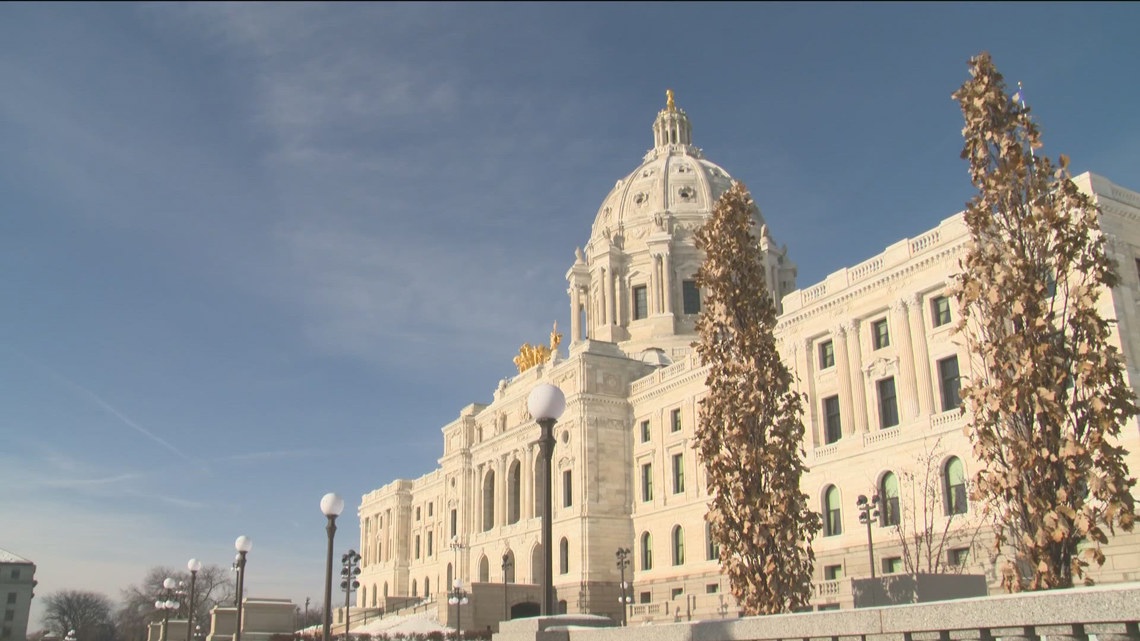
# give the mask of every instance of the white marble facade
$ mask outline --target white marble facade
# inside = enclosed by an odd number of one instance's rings
[[[538,583],[541,554],[536,484],[538,427],[526,413],[526,396],[539,381],[557,384],[567,395],[567,411],[557,424],[553,468],[554,586],[567,611],[619,616],[617,549],[630,548],[631,621],[732,616],[736,611],[708,541],[704,519],[708,488],[691,440],[706,377],[691,349],[700,294],[692,284],[701,259],[691,236],[733,179],[694,147],[688,116],[670,103],[653,122],[654,145],[638,168],[616,182],[597,214],[590,238],[567,272],[570,313],[568,352],[500,384],[489,403],[472,403],[444,428],[440,467],[414,480],[395,480],[364,496],[360,505],[362,566],[358,608],[393,607],[400,597],[440,597],[457,577],[468,586]],[[868,576],[867,531],[855,510],[856,496],[881,491],[898,498],[904,510],[920,502],[906,477],[923,454],[936,449],[937,509],[933,524],[941,530],[947,509],[965,509],[952,526],[975,520],[971,506],[956,504],[957,480],[976,465],[954,404],[953,371],[968,372],[967,354],[951,330],[958,310],[945,292],[967,238],[962,216],[955,214],[919,237],[899,241],[859,265],[837,271],[822,282],[797,290],[795,265],[756,212],[768,269],[768,284],[781,302],[778,331],[782,352],[807,397],[806,475],[802,485],[830,526],[816,541],[817,607],[849,603],[842,578]],[[1140,341],[1136,316],[1140,292],[1140,195],[1090,173],[1075,179],[1102,206],[1102,226],[1123,283],[1101,300],[1105,314],[1119,319],[1118,333],[1135,387]],[[1106,566],[1093,574],[1101,581],[1140,580],[1140,536],[1113,538]],[[992,573],[984,533],[973,547],[958,539],[942,551],[973,571]],[[888,527],[873,525],[876,571],[898,571],[900,551]],[[499,620],[504,609],[502,590],[495,604],[474,604],[470,627],[481,629]],[[1140,430],[1134,421],[1122,435],[1132,470],[1140,470]],[[538,597],[520,586],[507,592],[510,608]]]

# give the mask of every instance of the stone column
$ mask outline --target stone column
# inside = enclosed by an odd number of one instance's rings
[[[672,298],[672,262],[670,254],[667,253],[662,255],[662,265],[663,277],[662,281],[663,295],[663,313],[670,314],[674,313]]]
[[[899,395],[901,397],[900,408],[903,420],[913,420],[918,414],[918,406],[914,355],[907,312],[907,303],[903,298],[894,302],[891,308],[892,312],[891,327],[897,336],[899,359]]]
[[[617,282],[618,278],[612,267],[609,274],[609,296],[610,306],[608,318],[611,325],[615,325],[619,324],[618,315]]]
[[[840,413],[843,433],[848,435],[853,433],[854,425],[852,401],[851,374],[849,363],[847,341],[847,322],[832,329],[834,345],[835,365],[838,376]]]
[[[934,402],[926,335],[922,311],[922,298],[917,292],[906,298],[909,319],[910,335],[913,349],[918,403],[920,416],[927,416],[936,412]]]
[[[570,344],[575,345],[580,341],[581,331],[580,313],[581,297],[580,288],[576,285],[572,285],[568,290],[568,294],[570,299]]]
[[[600,325],[604,325],[608,323],[607,316],[608,305],[607,300],[607,270],[603,267],[600,272],[599,286],[600,296],[600,301],[599,310],[600,316],[598,320]]]
[[[805,449],[809,450],[814,449],[819,441],[819,424],[818,418],[819,412],[815,402],[815,376],[813,363],[812,340],[806,339],[793,344],[796,372],[799,379],[799,391],[805,394],[808,401],[805,411]]]
[[[854,431],[860,433],[866,433],[868,428],[866,401],[866,392],[865,377],[862,367],[860,332],[860,324],[858,320],[851,319],[847,321],[848,329],[847,345],[850,350],[851,389],[854,418]]]

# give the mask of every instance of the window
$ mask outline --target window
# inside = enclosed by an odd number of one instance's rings
[[[882,476],[879,489],[879,494],[881,502],[880,508],[880,524],[885,527],[888,526],[896,526],[900,524],[899,498],[898,479],[892,472],[888,472]]]
[[[931,307],[933,323],[933,327],[941,327],[951,322],[951,317],[949,300],[943,296],[939,296],[931,299]]]
[[[824,580],[831,581],[843,578],[843,567],[840,563],[835,565],[828,565],[824,567]]]
[[[521,514],[521,466],[520,462],[516,460],[511,463],[507,473],[507,523],[512,524],[516,523],[520,520]],[[429,503],[429,516],[431,511]]]
[[[485,555],[481,557],[479,564],[479,582],[489,582],[490,578],[489,565],[489,560]]]
[[[651,603],[651,592],[647,591],[639,593],[639,603],[646,604]]]
[[[642,501],[647,502],[652,501],[653,497],[652,468],[652,463],[647,463],[642,465],[641,469],[642,483]]]
[[[433,503],[429,502],[427,508],[427,513],[428,517],[434,516],[433,515]]]
[[[420,557],[420,536],[416,534],[414,542],[414,558],[419,559]]]
[[[872,336],[874,349],[876,350],[884,348],[890,345],[889,329],[886,319],[882,319],[872,323]]]
[[[643,420],[640,425],[641,430],[641,442],[646,443],[651,440],[650,423],[648,420]]]
[[[427,556],[433,556],[433,532],[428,530],[427,535]]]
[[[1051,269],[1045,276],[1046,292],[1046,296],[1050,298],[1056,296],[1057,286],[1056,278],[1054,273]]]
[[[565,470],[563,473],[562,484],[563,482],[563,507],[571,507],[573,504],[572,477],[572,470]]]
[[[457,536],[457,509],[452,509],[450,513],[450,536],[453,537]]]
[[[833,341],[827,340],[819,345],[819,363],[820,369],[826,369],[835,366],[835,357]]]
[[[967,509],[966,479],[962,462],[958,457],[950,457],[944,466],[943,474],[944,482],[945,515],[965,514]]]
[[[678,525],[673,528],[672,535],[672,561],[674,566],[682,565],[685,561],[684,536],[684,530]]]
[[[684,492],[684,469],[683,454],[679,453],[673,455],[672,459],[673,483],[673,493],[678,494]]]
[[[632,291],[633,299],[633,320],[639,320],[648,317],[647,290],[646,286],[642,285],[633,287]]]
[[[568,541],[565,537],[561,539],[559,546],[559,573],[564,575],[569,573],[569,550]]]
[[[838,396],[831,396],[823,399],[825,422],[825,442],[828,444],[834,443],[840,439],[842,435],[842,429],[839,400]]]
[[[882,559],[882,574],[892,574],[901,573],[903,570],[903,563],[901,557],[887,557]]]
[[[711,531],[711,524],[706,522],[705,533],[706,531],[706,560],[719,560],[719,553],[720,549],[719,544],[714,538]]]
[[[483,488],[483,531],[488,531],[492,529],[494,525],[494,472],[490,471],[485,478]]]
[[[14,592],[9,592],[7,595],[7,602],[8,604],[12,604],[16,603],[17,594]]]
[[[672,410],[671,415],[671,432],[677,432],[681,431],[682,427],[681,416],[681,410],[678,408]]]
[[[897,426],[899,423],[895,382],[893,376],[877,381],[879,404],[880,428],[887,428]]]
[[[965,565],[968,558],[969,548],[955,548],[948,550],[948,564],[952,567],[959,567]]]
[[[11,579],[16,580],[20,579],[20,570],[18,569],[12,569],[10,575]]]
[[[958,362],[957,355],[940,360],[937,363],[940,382],[942,411],[948,411],[959,407],[961,401],[959,396],[960,382]]]
[[[652,538],[650,533],[644,532],[641,537],[641,570],[648,570],[652,569]]]
[[[683,310],[684,314],[698,314],[701,310],[701,302],[700,291],[695,281],[687,280],[682,282],[683,306]]]
[[[671,588],[671,599],[677,599],[684,595],[684,588]]]
[[[14,619],[15,611],[13,610],[6,610],[4,616],[4,621],[13,621]]]
[[[706,594],[715,594],[719,592],[719,585],[715,583],[706,584],[705,588],[706,590]]]
[[[421,517],[421,508],[417,506],[415,510],[415,519],[416,521],[420,521]]]
[[[832,536],[841,534],[842,530],[840,500],[840,494],[838,490],[835,486],[829,486],[824,493],[823,511],[824,521],[824,536]]]

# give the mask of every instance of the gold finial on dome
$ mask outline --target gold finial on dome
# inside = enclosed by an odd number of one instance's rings
[[[562,339],[562,334],[557,332],[557,323],[555,322],[550,335],[550,343],[549,347],[542,345],[530,345],[528,342],[521,346],[519,354],[513,359],[520,373],[521,373],[539,364],[544,363],[550,360],[553,354],[557,353],[557,349]]]
[[[676,106],[674,100],[674,93],[672,89],[667,89],[666,92],[667,100],[667,104],[666,109],[671,112],[676,111]]]

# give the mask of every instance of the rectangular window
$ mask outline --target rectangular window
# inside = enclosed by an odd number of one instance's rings
[[[20,570],[18,569],[12,569],[10,575],[11,579],[16,580],[20,579]]]
[[[433,556],[433,532],[429,531],[427,534],[427,556]]]
[[[421,517],[421,508],[417,506],[415,510],[415,521],[419,521]]]
[[[414,542],[414,558],[419,560],[420,556],[420,536],[416,535]]]
[[[700,291],[695,281],[687,280],[682,282],[683,288],[683,310],[684,314],[698,314],[701,310],[701,304]]]
[[[875,350],[881,349],[890,345],[889,329],[886,318],[872,323],[872,331],[873,345]]]
[[[825,442],[828,444],[834,443],[840,439],[842,435],[842,430],[839,400],[838,396],[831,396],[823,399],[825,422]]]
[[[820,369],[826,369],[835,366],[835,357],[833,341],[829,340],[819,344],[819,363]]]
[[[653,497],[652,470],[652,463],[648,463],[641,466],[642,486],[642,501],[647,502],[652,501]]]
[[[573,504],[572,477],[572,473],[570,469],[563,472],[563,507],[571,507]]]
[[[684,595],[684,588],[672,588],[671,593],[671,599],[676,599]]]
[[[9,592],[7,595],[7,602],[8,604],[12,604],[16,603],[17,594],[14,592]]]
[[[715,594],[719,593],[719,585],[715,583],[706,584],[706,594]]]
[[[672,458],[673,476],[673,493],[676,494],[684,492],[684,471],[683,454],[674,454]]]
[[[647,287],[643,285],[633,287],[632,291],[633,299],[633,320],[638,320],[647,318],[648,314],[647,293]]]
[[[452,509],[450,513],[450,536],[453,537],[457,536],[457,509]]]
[[[679,408],[672,410],[671,415],[671,432],[677,432],[681,431],[682,427],[681,416],[681,411]]]
[[[892,574],[901,573],[903,570],[903,562],[901,557],[887,557],[882,559],[882,574]]]
[[[878,381],[877,385],[879,400],[880,426],[883,429],[899,425],[899,419],[897,405],[895,382],[893,377],[889,377]]]
[[[932,299],[931,302],[933,325],[935,327],[940,327],[951,322],[950,306],[949,301],[945,296],[939,296]]]
[[[14,610],[6,610],[4,616],[4,621],[13,621],[15,613]]]
[[[943,412],[958,408],[961,402],[959,396],[960,382],[957,355],[937,361],[941,392],[941,406]]]
[[[643,604],[647,604],[651,603],[651,592],[647,591],[644,591],[639,594],[639,602]]]
[[[824,567],[824,580],[831,581],[843,578],[843,568],[842,564],[838,564],[834,565],[828,565]]]
[[[955,548],[948,550],[948,564],[952,567],[959,567],[965,565],[968,557],[969,548]]]
[[[428,517],[434,516],[433,515],[433,503],[429,502],[428,505],[427,509],[427,513]]]
[[[646,443],[651,440],[650,423],[648,420],[643,420],[640,425],[641,429],[641,442]]]

